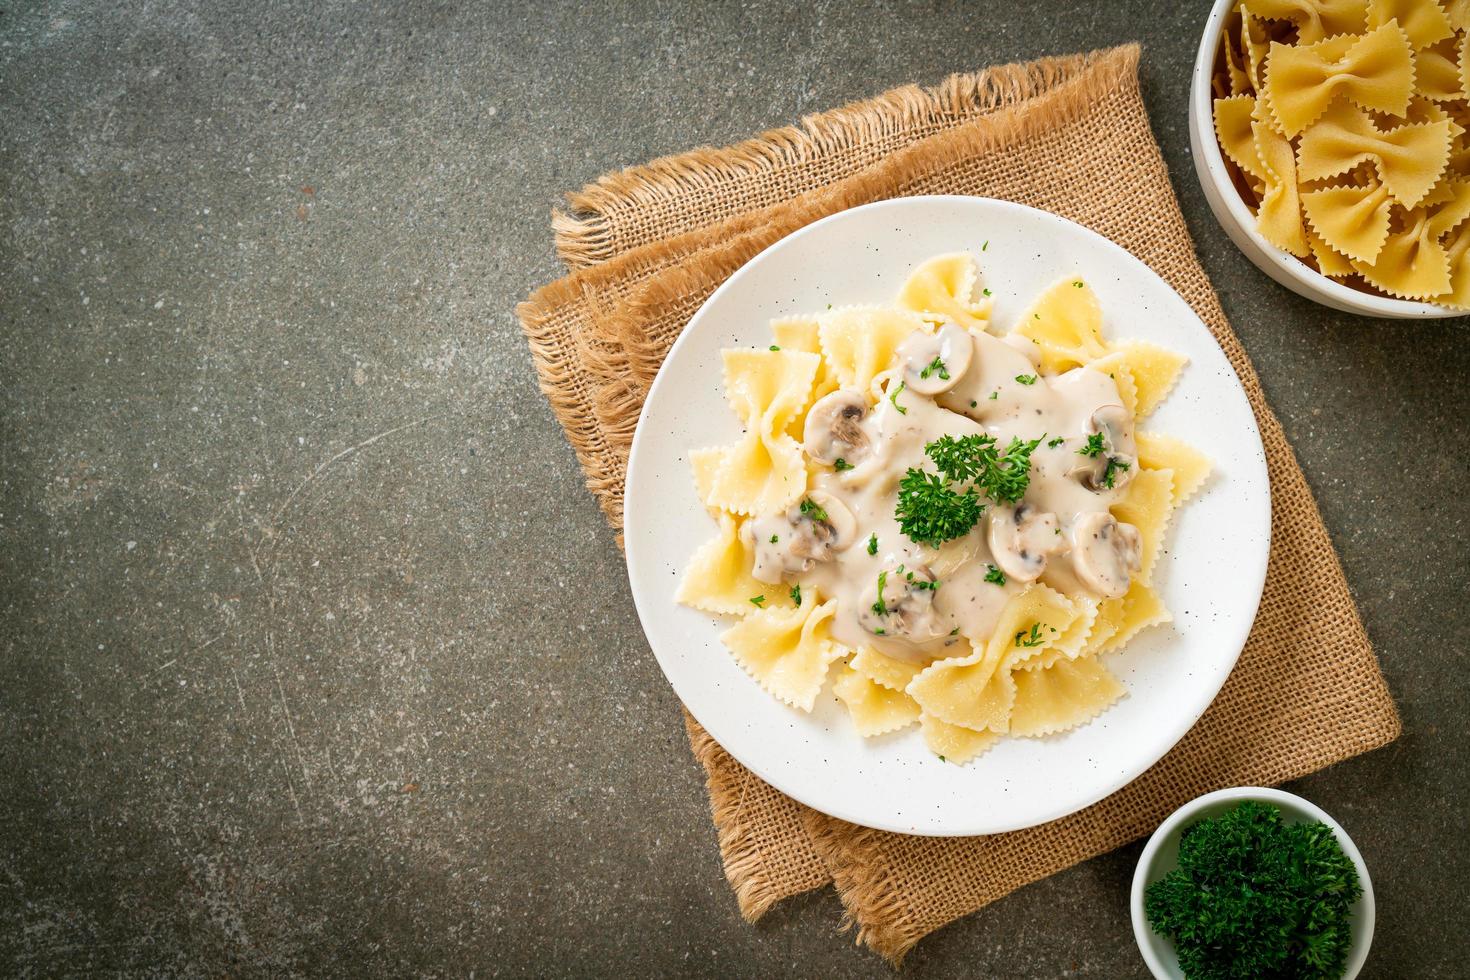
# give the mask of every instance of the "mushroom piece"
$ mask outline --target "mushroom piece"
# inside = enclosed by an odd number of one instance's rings
[[[788,576],[804,573],[817,563],[832,560],[835,553],[851,545],[856,538],[856,521],[850,510],[837,498],[821,490],[812,490],[784,513],[748,520],[741,528],[742,541],[754,554],[752,574],[759,581],[776,584]]]
[[[990,509],[988,542],[996,564],[1009,578],[1023,582],[1035,581],[1045,570],[1048,557],[1065,547],[1058,519],[1054,513],[1042,512],[1033,505],[1023,504],[1014,508],[999,506]]]
[[[831,464],[840,458],[854,466],[871,452],[871,442],[862,425],[869,411],[867,398],[860,392],[850,389],[840,389],[826,395],[814,403],[806,414],[803,447],[808,456],[821,462]]]
[[[943,633],[934,605],[938,584],[932,572],[924,564],[911,567],[902,564],[883,569],[860,597],[859,624],[875,636],[919,642],[935,639]]]
[[[932,396],[948,391],[956,385],[969,368],[974,353],[974,342],[968,332],[953,322],[947,322],[932,334],[916,331],[901,343],[896,351],[903,363],[903,380],[907,388],[917,393]]]
[[[1128,591],[1132,574],[1141,568],[1142,541],[1138,527],[1120,522],[1109,512],[1087,512],[1078,517],[1072,528],[1072,563],[1077,576],[1084,586],[1106,598],[1119,598]]]
[[[1095,492],[1121,488],[1129,482],[1137,469],[1137,460],[1133,453],[1134,445],[1130,427],[1131,420],[1128,411],[1120,404],[1103,405],[1093,412],[1083,432],[1090,438],[1101,434],[1102,450],[1090,456],[1079,456],[1079,462],[1071,469],[1070,474],[1079,477],[1084,486]]]

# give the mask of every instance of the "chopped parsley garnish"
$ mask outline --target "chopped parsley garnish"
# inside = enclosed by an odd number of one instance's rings
[[[940,586],[940,580],[924,581],[920,581],[914,582],[911,577],[910,580],[916,590],[937,591]]]
[[[1078,454],[1090,457],[1096,457],[1105,451],[1103,432],[1098,432],[1089,435],[1086,442],[1082,448],[1078,450]]]
[[[1084,284],[1082,281],[1078,280],[1073,282],[1073,286],[1076,288],[1082,288]]]
[[[970,403],[970,407],[973,408],[977,407],[978,403],[976,400],[971,400]]]
[[[946,757],[944,755],[940,755],[939,754],[938,759],[942,762],[946,761]]]
[[[900,414],[907,414],[907,408],[900,406],[897,401],[898,395],[902,393],[906,387],[906,383],[901,381],[895,391],[889,396],[889,400]]]
[[[1048,448],[1054,448],[1061,444],[1065,441],[1064,437],[1056,437],[1047,443]]]
[[[941,380],[949,380],[950,376],[944,363],[937,355],[920,373],[920,378],[926,380],[933,374],[937,373]]]
[[[1103,484],[1108,489],[1113,489],[1115,485],[1116,473],[1117,470],[1127,470],[1131,467],[1127,461],[1116,457],[1109,457],[1106,464],[1103,477]]]
[[[798,584],[792,587],[789,593],[790,597],[798,608],[802,605],[802,594],[800,585]]]
[[[1033,623],[1029,633],[1023,631],[1015,634],[1015,645],[1019,647],[1033,648],[1040,645],[1044,642],[1044,638],[1040,636],[1040,623]]]
[[[988,248],[988,240],[987,240],[983,243],[982,247],[982,251],[986,251]]]
[[[940,475],[911,467],[900,481],[896,514],[902,531],[913,541],[936,546],[945,541],[965,535],[979,520],[984,507],[973,486],[958,492]]]
[[[984,577],[984,581],[999,586],[1004,586],[1007,580],[1003,572],[996,565],[988,565],[988,571]]]
[[[770,351],[779,351],[782,349],[778,345],[772,344],[769,348]]]
[[[985,506],[979,497],[980,491],[996,502],[1010,504],[1021,500],[1029,484],[1030,457],[1041,438],[1024,442],[1014,437],[1003,454],[999,452],[994,437],[983,433],[958,437],[946,435],[925,445],[925,451],[940,473],[932,473],[911,467],[900,482],[897,515],[902,531],[914,542],[936,545],[967,533],[979,520]],[[952,484],[969,484],[959,489]]]
[[[809,498],[803,498],[800,504],[800,512],[815,521],[825,522],[829,520],[829,516],[825,510]]]
[[[1186,977],[1337,977],[1343,974],[1352,941],[1355,907],[1363,890],[1357,872],[1331,828],[1322,822],[1286,823],[1276,806],[1248,800],[1226,813],[1190,824],[1180,836],[1177,868],[1146,888],[1144,910],[1152,930],[1172,940]]]
[[[982,291],[984,296],[991,296],[992,294],[990,288],[984,288]]]
[[[1033,374],[1028,375],[1017,375],[1014,380],[1020,384],[1029,386],[1035,384],[1037,380],[1037,376]]]
[[[997,400],[999,394],[998,390],[994,390],[989,396],[989,400]]]
[[[871,608],[874,614],[879,616],[883,616],[887,615],[888,611],[883,595],[886,584],[887,576],[887,569],[879,572],[877,583],[877,597]]]
[[[758,595],[760,596],[751,597],[749,600],[752,604],[758,607],[762,607],[766,599],[765,595]]]
[[[868,554],[872,555],[876,555],[878,548],[878,540],[875,533],[871,534],[866,546]]]
[[[954,627],[951,631],[949,635],[952,636],[957,636],[959,633],[959,627]]]
[[[877,635],[885,635],[886,631],[880,627],[873,632]]]
[[[847,462],[844,458],[838,457],[834,463],[834,469],[839,472],[854,469],[853,465]]]
[[[770,536],[769,543],[774,544],[778,543],[779,539],[779,535],[774,534]]]

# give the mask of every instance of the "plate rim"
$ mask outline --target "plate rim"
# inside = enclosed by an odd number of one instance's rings
[[[736,289],[752,268],[769,254],[832,223],[851,219],[857,213],[912,207],[917,204],[946,204],[964,208],[980,204],[1021,212],[1079,231],[1135,266],[1183,304],[1196,325],[1219,350],[1229,378],[1246,403],[1250,437],[1259,451],[1252,457],[1258,461],[1261,492],[1258,518],[1263,544],[1262,557],[1249,594],[1254,596],[1238,636],[1230,637],[1228,667],[1221,672],[1219,685],[1157,753],[1141,752],[1142,765],[1126,767],[1100,791],[1077,803],[1070,802],[1026,822],[988,827],[983,830],[900,826],[811,799],[802,786],[772,775],[751,761],[749,756],[715,739],[734,759],[776,790],[819,812],[864,827],[907,835],[940,838],[979,836],[1012,832],[1041,826],[1085,809],[1132,783],[1171,752],[1213,704],[1233,672],[1252,629],[1263,595],[1272,543],[1270,474],[1256,413],[1238,373],[1214,335],[1191,305],[1149,265],[1119,244],[1084,225],[1048,211],[1004,199],[966,195],[917,195],[879,200],[839,211],[807,224],[777,240],[741,264],[693,313],[665,356],[641,406],[625,472],[623,533],[625,566],[641,630],[666,680],[685,710],[714,738],[714,732],[682,698],[648,626],[658,611],[647,607],[633,583],[640,547],[640,536],[631,532],[629,502],[636,496],[634,474],[640,463],[647,416],[671,374],[665,370],[708,312],[726,292]]]

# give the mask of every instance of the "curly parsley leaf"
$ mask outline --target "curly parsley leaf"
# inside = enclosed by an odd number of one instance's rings
[[[973,486],[958,492],[940,475],[911,467],[900,482],[896,515],[903,533],[916,542],[935,546],[969,532],[979,520],[984,508]]]
[[[988,569],[983,581],[1000,586],[1004,586],[1007,580],[1005,575],[996,565],[987,565]]]
[[[800,513],[810,518],[815,521],[824,522],[829,521],[829,516],[824,509],[809,498],[803,498],[800,504]]]
[[[1078,454],[1090,457],[1096,457],[1105,451],[1104,440],[1104,435],[1100,432],[1089,435],[1086,442],[1082,448],[1078,450]]]
[[[920,378],[926,380],[933,374],[937,373],[941,380],[950,380],[950,375],[944,362],[937,356],[920,372]]]
[[[902,393],[906,387],[906,383],[901,381],[897,387],[889,397],[890,402],[898,413],[906,415],[908,411],[907,407],[900,406],[897,401],[898,395]]]

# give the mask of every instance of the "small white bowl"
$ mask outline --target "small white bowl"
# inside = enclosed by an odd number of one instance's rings
[[[1375,901],[1369,873],[1359,851],[1347,833],[1331,816],[1309,801],[1290,793],[1270,788],[1238,787],[1206,794],[1179,808],[1155,831],[1142,852],[1132,883],[1131,894],[1132,925],[1137,944],[1153,976],[1159,980],[1182,980],[1183,976],[1172,942],[1154,932],[1148,924],[1144,907],[1145,892],[1148,886],[1177,867],[1179,838],[1184,828],[1200,820],[1220,815],[1247,799],[1277,806],[1288,823],[1321,822],[1332,828],[1343,851],[1355,865],[1362,891],[1354,912],[1352,924],[1352,943],[1346,962],[1343,980],[1355,980],[1367,958],[1375,926]]]
[[[1369,294],[1332,280],[1268,242],[1257,229],[1255,219],[1231,179],[1214,133],[1211,79],[1223,23],[1228,13],[1238,4],[1238,0],[1217,0],[1209,17],[1198,52],[1191,87],[1189,114],[1190,141],[1195,169],[1210,208],[1232,241],[1255,265],[1280,284],[1305,297],[1330,308],[1359,315],[1399,319],[1430,319],[1462,316],[1466,313],[1435,304],[1404,300]]]

